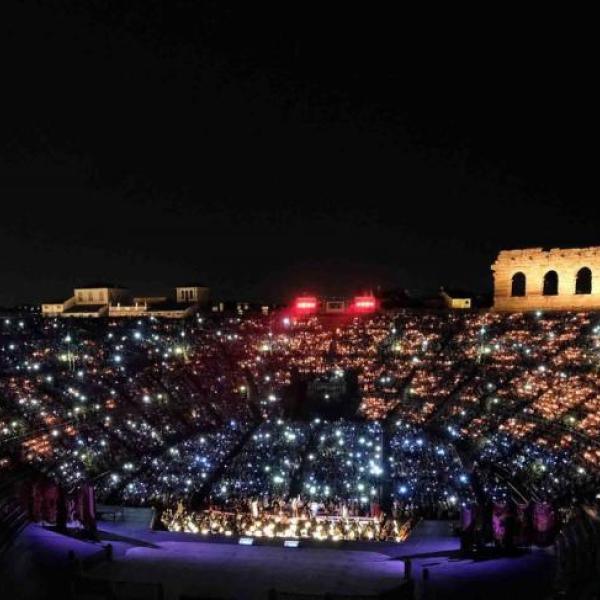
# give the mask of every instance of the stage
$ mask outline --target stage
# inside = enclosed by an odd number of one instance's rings
[[[111,543],[114,550],[114,560],[100,562],[86,571],[85,577],[100,580],[162,583],[166,600],[176,600],[182,595],[243,599],[264,599],[272,588],[287,592],[350,594],[374,594],[393,589],[402,583],[404,575],[404,558],[410,558],[418,597],[433,593],[439,598],[477,598],[492,600],[509,597],[513,600],[521,595],[512,590],[518,589],[531,600],[546,596],[550,585],[553,559],[549,551],[537,549],[516,558],[489,558],[481,561],[461,560],[457,557],[458,540],[450,535],[449,522],[428,521],[420,523],[407,541],[400,544],[359,542],[284,549],[282,542],[257,546],[239,546],[236,540],[218,540],[190,534],[148,531],[146,519],[149,513],[128,509],[123,522],[99,522],[101,543],[87,542],[58,534],[36,525],[28,526],[10,553],[18,564],[6,575],[18,591],[14,598],[34,598],[33,592],[52,588],[40,579],[49,576],[54,586],[64,585],[68,563],[66,555],[71,549],[81,558],[102,555],[102,546]],[[423,568],[429,569],[430,579],[425,591],[422,575]]]

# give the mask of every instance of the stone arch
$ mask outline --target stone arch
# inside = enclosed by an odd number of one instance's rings
[[[555,270],[551,270],[546,272],[543,279],[543,296],[554,296],[558,295],[559,285],[559,279],[558,274]]]
[[[501,251],[492,266],[494,281],[494,309],[500,311],[557,310],[580,311],[600,311],[600,282],[594,281],[597,274],[600,278],[600,246],[581,248],[530,248]],[[511,278],[520,271],[526,275],[526,288],[524,296],[514,296]]]
[[[514,273],[511,280],[511,297],[526,297],[526,275],[521,271],[517,271],[519,272]]]
[[[575,289],[576,294],[583,294],[587,295],[592,293],[592,272],[590,268],[586,267],[582,267],[576,274]]]

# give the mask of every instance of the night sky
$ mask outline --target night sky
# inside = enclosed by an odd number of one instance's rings
[[[142,292],[195,281],[209,285],[220,298],[284,300],[301,291],[343,295],[380,286],[432,290],[442,285],[490,290],[490,264],[500,248],[600,244],[600,207],[597,190],[597,50],[583,14],[572,22],[564,15],[493,14],[441,15],[431,6],[426,16],[387,11],[378,3],[363,3],[354,11],[349,3],[161,2],[18,2],[3,0],[0,10],[0,194],[2,205],[0,220],[0,304],[67,297],[75,284],[108,279]]]

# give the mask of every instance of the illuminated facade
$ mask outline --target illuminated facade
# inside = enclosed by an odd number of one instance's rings
[[[450,290],[446,290],[442,287],[440,294],[447,308],[454,310],[468,310],[472,308],[472,300],[468,293]]]
[[[42,316],[80,317],[87,318],[101,317],[108,314],[108,308],[111,303],[116,303],[126,299],[129,294],[126,289],[109,285],[100,285],[96,286],[88,286],[74,289],[73,296],[62,302],[55,302],[43,303],[41,307]]]
[[[176,287],[175,302],[164,297],[136,297],[132,298],[127,289],[109,286],[91,286],[83,288],[75,288],[73,296],[64,301],[42,303],[41,310],[43,316],[52,317],[96,318],[105,316],[119,318],[157,317],[166,318],[185,318],[196,312],[200,306],[208,301],[209,289],[201,286]]]
[[[494,278],[494,309],[498,311],[561,310],[600,310],[600,285],[596,279],[600,274],[600,247],[572,249],[554,249],[546,250],[539,248],[501,251],[492,267]]]
[[[203,304],[207,302],[209,297],[209,288],[200,286],[193,285],[191,286],[180,286],[176,288],[176,296],[177,302],[182,303],[186,302]]]

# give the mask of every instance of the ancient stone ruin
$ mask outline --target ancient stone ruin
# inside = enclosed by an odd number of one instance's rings
[[[596,276],[600,277],[600,246],[574,249],[549,249],[537,248],[501,251],[491,268],[494,274],[494,309],[500,311],[559,310],[600,310],[600,284]]]

